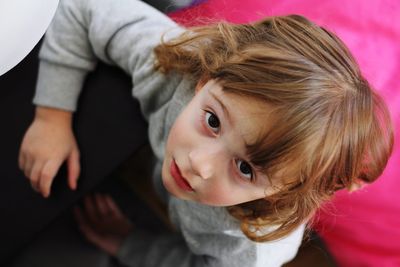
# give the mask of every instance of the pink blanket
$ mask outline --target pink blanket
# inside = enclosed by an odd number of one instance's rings
[[[400,127],[400,0],[355,0],[351,1],[289,0],[270,1],[266,0],[211,0],[199,5],[170,15],[182,24],[189,25],[207,23],[207,19],[199,22],[198,18],[223,19],[233,22],[248,22],[265,16],[290,14],[294,13],[303,15],[335,32],[349,47],[358,61],[365,76],[370,82],[384,97],[390,109],[396,130]],[[400,145],[396,142],[394,153],[385,172],[377,182],[356,193],[339,192],[327,211],[321,211],[319,215],[320,220],[317,228],[340,266],[377,266],[381,267],[400,266]],[[400,131],[396,131],[396,140],[400,138]]]

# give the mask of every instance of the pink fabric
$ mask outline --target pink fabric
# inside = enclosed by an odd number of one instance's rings
[[[364,74],[369,81],[384,97],[390,109],[396,130],[400,127],[400,0],[355,0],[351,1],[319,0],[281,0],[277,1],[259,0],[210,0],[200,5],[171,14],[172,18],[185,25],[203,24],[213,20],[223,19],[236,23],[253,21],[265,16],[291,14],[300,14],[333,31],[346,43],[358,61]],[[318,230],[340,266],[376,266],[383,267],[400,266],[400,145],[396,142],[394,153],[382,177],[375,183],[358,192],[353,193],[339,192],[327,211],[320,212]],[[397,130],[395,138],[400,139],[400,131]],[[207,18],[201,20],[197,18]]]

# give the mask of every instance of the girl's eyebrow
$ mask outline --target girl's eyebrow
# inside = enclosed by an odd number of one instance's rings
[[[218,102],[222,109],[225,117],[226,117],[228,121],[232,128],[233,122],[233,120],[231,116],[230,115],[229,111],[226,106],[220,98],[213,92],[209,91],[210,95]],[[246,149],[247,151],[250,145],[245,139],[243,136],[241,136],[242,140],[244,143],[246,147]]]
[[[216,100],[221,107],[223,111],[226,118],[227,118],[230,125],[233,126],[233,120],[230,115],[229,112],[228,108],[226,107],[224,103],[215,93],[216,92],[209,91],[210,95]],[[254,144],[247,142],[247,141],[242,135],[242,140],[246,147],[246,151],[249,151],[251,146],[254,146]]]
[[[210,95],[218,102],[222,109],[224,113],[224,116],[227,118],[230,125],[233,125],[233,122],[230,116],[230,114],[228,110],[221,99],[213,92],[209,91]]]

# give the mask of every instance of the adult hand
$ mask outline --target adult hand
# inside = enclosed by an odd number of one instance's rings
[[[133,224],[121,211],[117,205],[109,195],[96,194],[93,196],[87,196],[84,200],[84,208],[75,207],[74,212],[75,218],[81,231],[88,241],[112,256],[116,256],[117,252],[125,238],[129,235],[133,228]]]
[[[21,145],[19,156],[19,167],[24,173],[29,180],[34,190],[40,193],[45,197],[49,196],[52,182],[62,163],[67,159],[68,171],[68,184],[71,189],[75,190],[77,186],[77,181],[80,173],[79,150],[72,129],[71,123],[72,113],[65,111],[47,108],[38,108],[35,118],[33,122],[26,132]]]

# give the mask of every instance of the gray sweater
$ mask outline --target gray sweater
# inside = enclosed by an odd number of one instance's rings
[[[40,53],[40,65],[36,92],[33,102],[37,105],[58,108],[75,112],[78,98],[86,75],[95,68],[98,60],[121,68],[132,77],[132,95],[139,100],[142,112],[149,124],[149,138],[151,146],[160,163],[163,159],[165,143],[171,126],[181,110],[193,96],[195,81],[174,73],[167,76],[153,70],[154,59],[153,48],[159,43],[162,33],[167,32],[165,39],[173,38],[184,30],[163,14],[142,2],[135,0],[66,0],[61,1],[56,14],[47,32]],[[213,207],[169,196],[167,200],[170,217],[178,232],[161,235],[154,235],[138,229],[127,237],[116,256],[121,262],[129,266],[148,267],[152,266],[163,267],[168,266],[175,267],[216,266],[214,267],[280,266],[294,257],[301,242],[304,226],[282,239],[273,242],[257,243],[250,240],[240,231],[240,223],[235,219],[222,207]],[[160,173],[156,174],[156,184],[160,189],[162,185]]]

